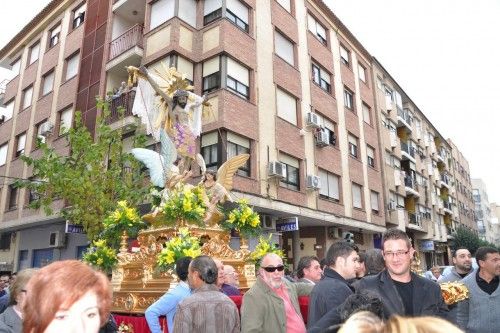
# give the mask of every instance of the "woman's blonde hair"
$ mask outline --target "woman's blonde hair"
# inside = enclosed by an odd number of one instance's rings
[[[28,268],[30,269],[25,269],[19,272],[18,273],[16,279],[12,285],[10,287],[10,296],[9,304],[12,305],[16,305],[17,303],[16,297],[22,292],[25,292],[25,289],[28,282],[31,278],[38,270],[39,269],[33,268]]]
[[[349,317],[346,321],[341,327],[338,333],[381,333],[383,328],[383,323],[381,319],[371,312],[367,311],[361,311],[355,313]]]
[[[383,333],[440,333],[444,332],[449,333],[465,333],[454,325],[443,319],[429,316],[421,317],[411,317],[392,316],[386,323]]]

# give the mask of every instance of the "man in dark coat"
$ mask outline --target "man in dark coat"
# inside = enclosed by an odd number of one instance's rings
[[[383,252],[386,266],[385,270],[373,276],[366,277],[358,281],[356,285],[356,290],[369,290],[377,294],[384,304],[384,315],[387,318],[393,315],[414,316],[437,316],[448,319],[448,308],[444,302],[439,285],[410,271],[410,263],[415,251],[411,245],[411,242],[406,233],[398,229],[394,228],[387,230],[383,237]]]
[[[356,272],[359,268],[359,258],[356,247],[347,242],[339,242],[331,245],[326,256],[326,265],[324,271],[324,278],[317,283],[313,289],[310,298],[308,318],[308,329],[312,329],[315,325],[326,313],[332,309],[337,308],[345,301],[348,296],[354,293],[354,289],[349,284],[347,280],[355,278]],[[333,321],[329,321],[324,328],[337,323],[335,319]],[[340,316],[337,320],[340,321]]]

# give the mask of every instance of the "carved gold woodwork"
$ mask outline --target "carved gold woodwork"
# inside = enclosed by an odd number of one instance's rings
[[[155,269],[157,255],[162,249],[162,245],[168,240],[177,235],[177,229],[172,227],[143,230],[139,233],[138,240],[141,249],[137,253],[123,252],[118,253],[118,265],[113,271],[111,283],[113,287],[113,294],[112,311],[119,313],[142,313],[177,282],[172,271],[161,272]],[[219,259],[225,264],[232,265],[239,274],[240,289],[244,292],[250,288],[255,281],[255,266],[247,262],[250,252],[245,245],[239,250],[232,249],[229,245],[230,237],[229,233],[216,226],[204,228],[188,225],[191,235],[198,237],[203,244],[201,249],[203,254]]]

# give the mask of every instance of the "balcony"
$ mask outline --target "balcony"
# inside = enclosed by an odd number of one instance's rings
[[[451,189],[450,180],[448,175],[443,173],[440,177],[441,185],[447,187],[449,189]]]
[[[406,109],[402,109],[399,107],[397,107],[397,113],[398,127],[405,126],[410,133],[412,130],[412,118],[410,115],[409,111]]]
[[[129,50],[135,47],[143,48],[143,25],[137,24],[130,28],[121,35],[115,39],[110,43],[109,56],[109,61],[110,61]]]
[[[413,195],[419,197],[420,195],[418,191],[418,186],[415,179],[414,179],[410,176],[406,176],[404,179],[406,195],[407,194]]]
[[[403,159],[407,159],[412,160],[415,164],[415,148],[411,146],[407,143],[403,141],[401,141],[401,151]]]
[[[107,124],[112,124],[120,119],[128,117],[133,116],[132,111],[133,104],[136,92],[135,90],[131,90],[131,91],[124,93],[119,96],[112,98],[110,102],[110,114],[106,121]]]
[[[420,227],[422,227],[421,218],[419,214],[409,212],[408,214],[408,218],[409,224]]]
[[[452,208],[453,210],[452,205],[449,201],[445,200],[443,200],[443,208],[446,214],[447,213],[451,215],[453,213]]]

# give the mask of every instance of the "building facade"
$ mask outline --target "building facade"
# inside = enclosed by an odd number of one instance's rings
[[[387,72],[321,0],[279,0],[267,1],[245,0],[200,1],[192,0],[109,0],[87,1],[54,0],[0,52],[0,64],[20,73],[6,85],[4,99],[6,117],[0,128],[0,174],[6,177],[28,179],[31,173],[18,158],[21,153],[37,155],[36,138],[42,138],[62,152],[68,149],[62,142],[64,124],[71,124],[74,110],[80,110],[87,126],[92,129],[97,115],[94,98],[116,90],[128,78],[124,66],[145,66],[152,70],[162,63],[176,68],[192,82],[198,95],[206,95],[215,112],[204,122],[198,148],[209,168],[216,168],[237,153],[250,153],[248,164],[239,170],[234,182],[234,197],[247,197],[260,213],[264,229],[274,234],[294,263],[303,255],[323,257],[329,245],[351,233],[362,249],[380,246],[380,234],[390,226],[407,230],[414,241],[424,265],[446,263],[446,246],[453,223],[460,220],[454,210],[457,200],[451,181],[452,171],[448,162],[452,155],[452,148]],[[1,252],[15,269],[45,261],[80,254],[86,243],[84,234],[64,234],[64,222],[24,207],[30,199],[28,192],[11,188],[8,181],[1,187],[0,212],[2,238],[10,233],[10,250]],[[136,91],[132,89],[111,99],[111,125],[140,131],[131,112]],[[276,224],[291,218],[298,220],[300,231],[276,233]],[[66,243],[59,243],[55,250],[44,243],[33,242],[57,232]],[[125,119],[118,120],[117,108],[125,107]]]
[[[490,205],[488,197],[486,185],[482,179],[473,178],[472,181],[473,194],[473,198],[475,205],[475,213],[478,235],[480,238],[489,242],[494,242],[494,232],[492,224],[492,217]]]

